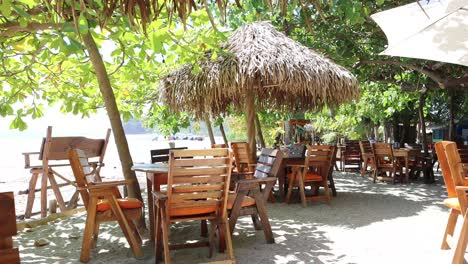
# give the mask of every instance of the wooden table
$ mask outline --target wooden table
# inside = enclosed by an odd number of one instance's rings
[[[152,191],[160,191],[160,186],[167,184],[168,172],[168,163],[156,163],[154,164],[136,164],[130,168],[134,171],[145,172],[146,174],[146,178],[148,198],[148,207],[150,227],[150,240],[154,242],[154,212],[152,195]]]
[[[409,183],[409,161],[410,157],[417,157],[421,155],[421,150],[419,149],[415,149],[402,148],[398,149],[393,149],[393,151],[394,157],[399,158],[403,158],[405,162],[405,182]]]
[[[287,177],[287,173],[286,170],[287,166],[294,165],[303,165],[305,161],[305,158],[291,157],[283,157],[281,161],[280,168],[277,177],[278,177],[279,191],[279,196],[281,200],[284,200],[285,196],[285,185]]]

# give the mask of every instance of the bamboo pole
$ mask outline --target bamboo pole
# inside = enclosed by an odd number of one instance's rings
[[[204,119],[208,132],[208,133],[210,140],[211,145],[212,145],[216,144],[212,128],[210,119],[208,114],[206,114],[204,115]]]
[[[252,157],[256,157],[256,139],[255,118],[255,96],[254,92],[252,88],[251,88],[246,91],[245,98],[246,121],[247,129],[247,138],[251,153]]]
[[[221,134],[223,138],[224,143],[227,147],[228,146],[228,142],[226,134],[224,128],[222,121],[219,125],[219,127]]]

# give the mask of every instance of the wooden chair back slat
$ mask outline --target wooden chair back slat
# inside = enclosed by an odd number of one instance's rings
[[[74,176],[75,176],[76,184],[78,188],[84,204],[85,208],[88,208],[89,198],[89,194],[86,188],[89,182],[96,182],[98,181],[94,174],[91,174],[92,171],[85,152],[79,149],[72,149],[68,151],[68,155]]]
[[[372,154],[372,148],[370,142],[367,140],[362,140],[358,142],[360,143],[359,144],[361,153],[366,154]]]
[[[248,170],[248,164],[255,164],[256,160],[251,155],[250,147],[249,146],[247,142],[232,142],[231,144],[231,148],[235,160],[236,166],[239,172],[241,172],[246,169]]]
[[[377,162],[383,158],[387,158],[389,160],[393,162],[394,158],[393,151],[391,144],[387,143],[374,143],[372,146],[373,153],[376,158],[380,158]]]
[[[443,177],[446,187],[448,195],[449,198],[453,198],[456,197],[455,185],[452,176],[449,164],[445,153],[445,149],[448,144],[452,142],[448,141],[440,141],[442,142],[437,142],[435,145],[435,149],[438,159],[439,164],[442,172]]]
[[[259,179],[269,177],[274,177],[278,174],[283,153],[277,149],[263,148],[259,157],[254,173],[254,177]]]
[[[445,152],[446,156],[449,166],[453,181],[456,187],[457,186],[463,186],[464,184],[464,176],[462,164],[460,156],[455,142],[450,142],[446,144],[445,145]]]
[[[168,162],[169,158],[169,154],[170,150],[173,150],[180,149],[178,150],[187,149],[187,147],[178,147],[180,148],[176,148],[158,149],[150,150],[151,162],[151,163],[164,162]]]
[[[216,149],[194,150],[171,150],[169,156],[169,165],[167,194],[168,200],[168,212],[174,209],[187,208],[196,208],[221,206],[219,213],[225,214],[226,210],[228,189],[231,173],[231,155],[228,149],[214,148]]]
[[[313,145],[307,147],[306,157],[305,162],[305,170],[311,172],[315,173],[324,177],[328,177],[329,172],[332,165],[332,161],[334,157],[335,150],[335,146],[323,145]]]

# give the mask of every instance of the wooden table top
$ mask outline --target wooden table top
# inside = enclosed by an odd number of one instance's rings
[[[136,171],[144,172],[163,173],[167,173],[168,171],[168,163],[156,163],[152,164],[148,163],[142,163],[140,164],[136,164],[132,166],[131,170]]]

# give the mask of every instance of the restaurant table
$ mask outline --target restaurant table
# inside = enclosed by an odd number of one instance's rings
[[[305,161],[305,157],[299,158],[301,157],[283,157],[281,161],[280,168],[277,177],[278,177],[279,191],[279,196],[281,200],[284,200],[285,196],[285,190],[287,175],[286,169],[288,166],[295,165],[303,165]]]
[[[150,164],[144,163],[146,164],[136,164],[130,168],[134,171],[145,172],[146,174],[147,191],[148,197],[148,207],[150,227],[150,240],[154,242],[154,212],[152,195],[152,191],[160,191],[160,186],[166,184],[167,184],[168,167],[168,163],[160,163]]]
[[[394,157],[399,158],[403,158],[405,162],[405,182],[408,183],[409,181],[409,163],[410,157],[416,157],[421,156],[421,150],[419,149],[400,148],[398,149],[393,149],[393,151]]]

